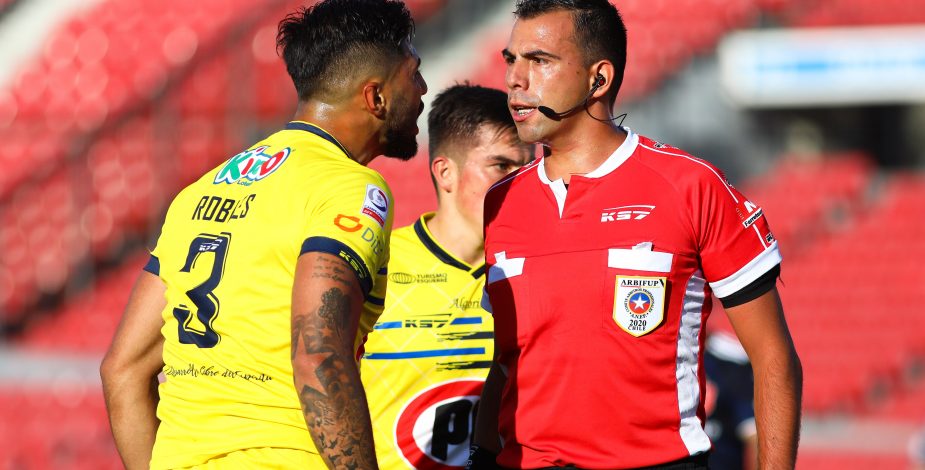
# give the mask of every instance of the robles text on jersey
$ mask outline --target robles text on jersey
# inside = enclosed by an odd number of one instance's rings
[[[201,220],[222,223],[245,218],[250,210],[251,204],[256,200],[256,194],[251,194],[239,199],[234,199],[217,196],[205,195],[200,199],[193,212],[191,220]]]

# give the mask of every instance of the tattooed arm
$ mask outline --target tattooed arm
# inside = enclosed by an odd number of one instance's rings
[[[319,452],[329,468],[360,469],[377,469],[368,405],[354,357],[355,340],[362,308],[363,298],[357,278],[346,262],[337,256],[318,252],[310,252],[301,256],[296,269],[292,307],[292,358],[295,386],[299,396],[308,428]]]

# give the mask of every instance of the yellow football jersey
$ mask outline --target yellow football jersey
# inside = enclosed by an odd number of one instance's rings
[[[367,341],[361,367],[361,375],[366,391],[372,417],[379,464],[382,469],[460,469],[467,459],[477,404],[493,353],[493,320],[489,313],[480,307],[485,278],[483,266],[470,266],[450,254],[434,240],[425,223],[433,213],[422,216],[414,225],[397,229],[392,236],[388,291],[384,311]]]
[[[194,466],[236,450],[265,447],[299,449],[317,454],[303,417],[294,384],[291,360],[291,297],[296,263],[301,254],[315,250],[340,256],[355,270],[366,298],[356,341],[357,350],[382,311],[392,214],[390,190],[378,173],[357,163],[334,138],[314,125],[292,121],[287,127],[232,158],[183,190],[171,204],[159,240],[146,269],[159,275],[166,285],[167,306],[163,312],[165,380],[159,387],[160,399],[157,414],[161,421],[152,458],[152,469]]]

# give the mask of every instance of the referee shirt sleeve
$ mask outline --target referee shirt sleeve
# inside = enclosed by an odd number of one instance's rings
[[[777,242],[770,229],[767,219],[760,206],[749,199],[726,181],[725,177],[717,168],[705,162],[696,167],[696,186],[687,193],[692,215],[692,219],[704,274],[716,296],[722,299],[733,295],[748,287],[778,266],[782,261]]]

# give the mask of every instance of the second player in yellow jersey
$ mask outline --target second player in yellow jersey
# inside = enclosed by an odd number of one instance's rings
[[[480,307],[485,279],[482,240],[482,200],[489,186],[530,159],[532,147],[520,144],[502,91],[460,84],[441,93],[434,102],[429,117],[431,171],[438,197],[438,211],[422,215],[414,224],[396,230],[392,235],[388,285],[384,312],[368,337],[360,374],[368,395],[378,460],[382,469],[461,469],[466,463],[479,396],[493,353],[493,323],[491,315]]]
[[[493,324],[491,316],[479,306],[484,284],[484,263],[473,266],[456,258],[439,245],[424,225],[432,217],[433,213],[422,216],[415,224],[396,230],[392,236],[393,261],[389,266],[389,283],[386,304],[388,314],[377,323],[367,342],[361,373],[374,421],[374,436],[377,447],[389,449],[378,456],[381,468],[407,468],[411,463],[432,460],[461,466],[468,454],[469,431],[485,374],[492,358]],[[422,436],[430,442],[421,442],[421,427],[428,431]]]

